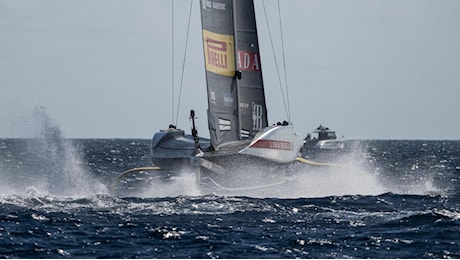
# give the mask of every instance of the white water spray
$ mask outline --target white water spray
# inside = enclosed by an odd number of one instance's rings
[[[404,183],[394,183],[398,181],[387,182],[396,174],[392,172],[382,172],[375,162],[375,158],[371,158],[360,144],[341,156],[335,157],[336,166],[319,166],[297,165],[293,171],[294,175],[285,175],[283,171],[268,173],[260,169],[255,168],[250,170],[232,172],[231,176],[226,181],[227,186],[203,192],[199,190],[193,173],[185,173],[167,183],[155,184],[140,195],[150,197],[159,197],[185,195],[204,195],[208,193],[227,196],[245,196],[263,198],[307,198],[352,195],[374,196],[386,193],[427,195],[426,194],[440,193],[429,174],[419,174],[425,176],[423,180]]]
[[[26,148],[21,154],[22,157],[18,163],[22,165],[20,174],[9,173],[4,167],[0,172],[7,177],[7,182],[1,185],[8,188],[2,189],[2,194],[29,194],[31,189],[35,195],[37,193],[56,196],[83,196],[102,193],[106,193],[105,187],[90,175],[88,170],[85,166],[72,142],[63,138],[59,127],[50,117],[47,112],[45,107],[41,106],[35,109],[27,124],[30,134],[33,138],[26,140],[27,144]],[[26,160],[28,165],[23,165]]]
[[[183,172],[176,176],[172,177],[170,181],[161,183],[155,183],[150,185],[148,189],[144,190],[143,194],[138,194],[142,197],[165,197],[188,196],[197,196],[201,195],[200,190],[196,182],[195,173]]]

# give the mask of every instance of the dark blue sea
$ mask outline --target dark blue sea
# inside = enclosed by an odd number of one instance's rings
[[[110,139],[64,139],[52,133],[35,138],[19,139],[0,139],[0,258],[460,258],[460,169],[460,141],[386,140],[353,140],[346,143],[354,148],[341,157],[342,167],[308,168],[297,173],[298,179],[295,184],[249,194],[237,192],[233,194],[200,194],[191,172],[172,177],[168,183],[155,183],[138,191],[132,190],[127,197],[113,194],[111,188],[116,176],[128,169],[150,165],[149,150],[150,140]]]

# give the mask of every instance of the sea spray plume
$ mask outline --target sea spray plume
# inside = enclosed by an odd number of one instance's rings
[[[264,198],[306,198],[351,195],[375,195],[387,192],[384,186],[380,183],[379,179],[374,170],[367,162],[366,154],[360,145],[350,143],[350,149],[330,156],[327,164],[319,166],[312,165],[299,162],[292,164],[288,164],[277,167],[268,167],[263,169],[255,167],[250,167],[250,164],[238,162],[241,166],[239,171],[234,171],[226,177],[225,182],[228,186],[228,189],[217,190],[212,193],[239,196],[246,196]],[[232,165],[233,169],[238,165]]]
[[[181,172],[170,177],[170,181],[166,183],[164,182],[152,182],[149,187],[149,189],[145,190],[143,194],[140,195],[143,197],[174,197],[183,195],[186,196],[197,196],[201,195],[199,188],[196,182],[196,173],[185,172]]]
[[[434,157],[431,151],[436,149],[436,147],[431,147],[426,151],[426,145],[430,145],[439,144],[437,142],[425,144],[425,141],[390,140],[384,142],[376,140],[370,140],[365,142],[368,155],[369,165],[371,165],[379,179],[379,181],[388,192],[399,194],[426,195],[427,194],[442,194],[445,189],[449,186],[446,182],[449,178],[443,174],[439,175],[437,171],[431,166],[439,164],[439,158]]]
[[[35,138],[29,147],[29,154],[34,157],[36,166],[35,172],[42,182],[46,180],[47,192],[54,195],[67,196],[74,196],[85,195],[104,192],[103,185],[94,180],[89,174],[71,141],[63,138],[59,127],[50,117],[47,112],[45,107],[41,106],[34,110],[33,117],[33,124],[36,128]]]
[[[165,170],[158,170],[154,171],[136,171],[130,172],[113,181],[110,192],[117,196],[126,197],[153,197],[158,198],[165,197],[188,196],[197,196],[202,195],[196,181],[196,173],[184,171],[182,172],[172,172]]]
[[[63,141],[61,137],[61,132],[58,125],[55,124],[47,114],[46,107],[41,106],[34,109],[32,117],[32,125],[35,126],[34,142],[30,143],[29,150],[31,154],[36,156],[36,168],[41,178],[46,180],[47,192],[54,194],[62,194],[63,186],[68,186],[62,182],[67,182],[65,177],[60,176],[65,166],[65,151]],[[57,183],[59,181],[62,183]]]
[[[443,167],[443,158],[439,158],[431,153],[444,144],[440,142],[397,140],[382,141],[376,140],[362,141],[362,150],[365,151],[364,162],[369,172],[373,172],[382,187],[387,192],[398,194],[424,195],[443,194],[452,189],[451,177],[448,173],[438,171],[437,167]]]
[[[327,166],[315,166],[295,165],[295,173],[296,181],[291,183],[286,189],[286,196],[294,198],[303,197],[311,198],[316,197],[341,196],[346,195],[376,195],[389,192],[381,183],[375,169],[369,162],[368,155],[364,147],[359,141],[347,141],[346,146],[348,148],[340,152],[335,152],[327,157]]]

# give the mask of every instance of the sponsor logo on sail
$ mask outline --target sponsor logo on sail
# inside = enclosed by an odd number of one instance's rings
[[[203,0],[202,3],[202,8],[205,9],[213,9],[225,11],[226,9],[226,5],[225,3],[221,3],[216,1],[207,0]]]
[[[242,129],[240,131],[242,139],[243,138],[249,138],[250,136],[250,132],[248,130]]]
[[[252,106],[252,112],[253,126],[253,130],[258,130],[262,128],[263,126],[263,118],[262,120],[263,112],[263,106],[261,105],[255,104],[253,101]]]
[[[239,105],[240,108],[248,109],[249,108],[249,104],[244,102],[240,102]]]
[[[204,42],[205,58],[206,70],[212,72],[222,75],[229,76],[234,76],[235,72],[234,58],[233,37],[232,35],[226,35],[213,33],[207,30],[203,30],[203,38]]]
[[[210,93],[209,98],[210,96],[210,101],[212,104],[216,104],[216,94],[214,90],[215,89],[210,89]]]
[[[221,131],[231,131],[231,121],[226,119],[218,118],[218,123],[220,132]]]
[[[247,51],[239,50],[237,52],[237,60],[238,70],[261,71],[259,70],[261,70],[259,53]]]

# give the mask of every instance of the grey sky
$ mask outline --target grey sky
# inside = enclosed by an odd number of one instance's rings
[[[458,103],[460,96],[460,0],[367,0],[363,1],[285,0],[281,4],[292,120],[298,132],[305,135],[321,123],[335,129],[337,133],[351,139],[460,139],[460,109]],[[49,115],[60,127],[65,137],[74,138],[99,137],[150,138],[154,132],[167,126],[172,122],[171,65],[171,2],[166,0],[87,0],[71,1],[49,0],[0,0],[0,137],[21,137],[31,134],[29,118],[37,106],[46,106]],[[206,114],[207,104],[199,19],[199,2],[194,0],[193,13],[178,125],[182,129],[189,130],[188,111],[192,108],[196,110],[200,135],[208,136]],[[260,0],[256,4],[262,62],[270,123],[286,119]],[[185,42],[188,1],[175,1],[176,10],[175,29],[175,49],[176,59],[175,82],[179,87],[182,56]],[[276,52],[280,54],[278,19],[273,17],[270,25],[275,38]],[[269,15],[276,14],[276,1],[265,0]]]

